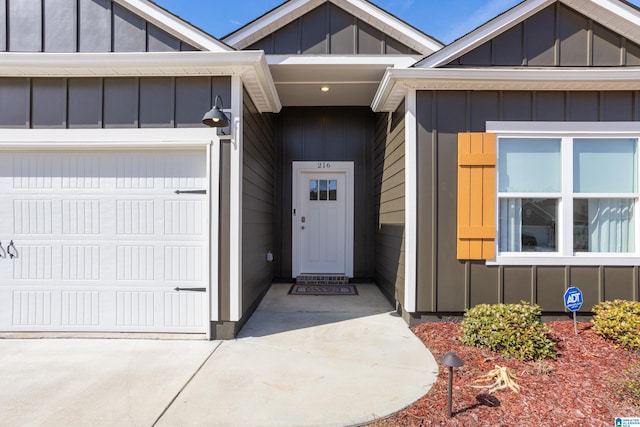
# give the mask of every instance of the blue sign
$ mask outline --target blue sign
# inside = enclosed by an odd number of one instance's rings
[[[577,287],[571,287],[567,289],[564,295],[564,303],[566,308],[570,311],[574,312],[580,310],[583,303],[583,297],[582,293]]]

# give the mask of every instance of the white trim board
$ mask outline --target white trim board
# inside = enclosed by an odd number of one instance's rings
[[[229,224],[230,240],[229,244],[230,258],[229,272],[230,294],[230,321],[240,321],[243,315],[243,303],[242,296],[243,290],[242,229],[243,169],[243,127],[242,123],[243,99],[243,86],[239,77],[235,76],[232,79],[231,95],[233,110],[232,109],[230,168],[230,193]]]
[[[415,312],[417,308],[417,244],[418,222],[418,171],[417,120],[416,91],[410,91],[407,95],[407,100],[405,110],[405,228],[405,294],[404,307],[407,312]]]

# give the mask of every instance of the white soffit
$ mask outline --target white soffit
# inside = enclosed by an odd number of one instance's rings
[[[363,0],[290,0],[269,12],[242,28],[230,34],[223,39],[224,42],[238,49],[243,49],[271,34],[328,1],[376,28],[423,55],[428,55],[442,48],[441,43],[371,3]]]
[[[330,55],[295,55],[291,56],[277,55],[267,55],[267,60],[283,106],[350,105],[370,106],[377,89],[387,69],[395,67],[407,68],[419,58],[415,56],[378,56],[350,55],[346,56]],[[321,92],[320,87],[328,87],[329,91]]]
[[[417,63],[414,67],[429,68],[443,66],[476,48],[522,22],[536,13],[558,1],[630,40],[640,44],[640,12],[633,7],[616,0],[526,0],[516,6],[476,29],[437,52]]]
[[[183,20],[175,15],[148,0],[112,0],[114,1],[132,12],[150,22],[180,40],[202,50],[216,52],[234,51],[234,49],[205,32]]]
[[[185,52],[113,53],[0,53],[0,77],[140,77],[219,76],[240,76],[243,83],[260,112],[278,112],[282,107],[264,53],[260,51],[233,51],[231,52]]]
[[[402,101],[409,90],[514,90],[537,91],[623,91],[640,90],[640,68],[598,68],[430,68],[391,69],[387,70],[372,104],[373,111],[394,111]]]

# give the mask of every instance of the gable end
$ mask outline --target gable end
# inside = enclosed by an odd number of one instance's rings
[[[48,0],[44,2],[37,0],[0,0],[0,52],[61,52],[65,53],[82,52],[143,52],[190,51],[198,49],[190,44],[184,42],[114,1],[108,0]]]
[[[266,54],[324,54],[347,55],[361,54],[368,55],[398,54],[419,55],[421,54],[330,2],[326,2],[265,37],[250,45],[245,49],[252,49],[264,50]]]
[[[606,67],[635,66],[640,65],[640,46],[591,19],[559,2],[556,2],[499,35],[445,65],[445,67],[486,66],[524,66],[547,67]]]

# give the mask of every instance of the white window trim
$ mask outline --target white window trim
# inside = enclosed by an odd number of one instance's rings
[[[637,198],[635,222],[635,253],[628,254],[612,253],[573,253],[573,248],[564,246],[572,240],[573,228],[566,225],[572,223],[573,208],[562,203],[572,204],[574,199],[573,184],[573,172],[572,168],[562,167],[562,176],[564,186],[561,193],[513,193],[513,197],[543,197],[556,198],[560,196],[558,226],[562,233],[558,240],[558,252],[551,256],[547,253],[509,253],[502,256],[498,250],[498,239],[496,239],[496,259],[487,261],[487,265],[541,265],[545,266],[558,265],[597,266],[627,266],[640,264],[640,215],[637,211],[640,207],[640,190],[630,196]],[[640,154],[640,122],[486,122],[486,132],[495,133],[498,139],[506,137],[556,137],[562,139],[562,166],[573,162],[573,151],[565,149],[568,139],[604,137],[621,138],[633,138],[638,140]],[[496,227],[499,227],[499,200],[498,181],[496,178]],[[609,198],[628,198],[630,193],[608,193],[601,196]],[[584,197],[598,197],[600,194],[584,193]],[[573,145],[567,144],[572,149]]]

